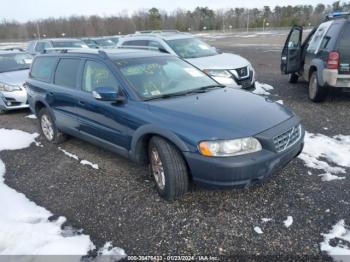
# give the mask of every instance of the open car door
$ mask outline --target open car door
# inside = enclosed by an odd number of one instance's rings
[[[299,26],[294,26],[291,30],[288,36],[283,49],[282,51],[281,60],[281,70],[283,74],[287,74],[294,73],[299,71],[301,66],[301,47],[303,28]]]

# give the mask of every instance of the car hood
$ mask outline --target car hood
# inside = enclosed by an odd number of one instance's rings
[[[22,86],[25,82],[28,77],[29,71],[30,70],[18,70],[20,71],[16,71],[6,72],[0,73],[0,82],[12,85]]]
[[[154,121],[165,127],[172,129],[172,131],[185,139],[190,138],[197,141],[209,139],[229,139],[256,135],[281,123],[294,116],[294,113],[285,107],[264,97],[253,94],[246,91],[231,89],[233,88],[224,88],[210,91],[211,92],[190,95],[160,100],[156,100],[148,102],[149,108],[154,118]]]
[[[249,61],[242,57],[234,54],[226,53],[223,53],[212,56],[211,56],[196,58],[187,59],[185,60],[202,70],[205,69],[234,69],[244,67],[251,63],[249,63]]]

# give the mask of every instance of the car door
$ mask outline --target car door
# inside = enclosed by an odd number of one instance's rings
[[[79,74],[81,70],[82,64],[82,60],[79,58],[70,57],[72,58],[63,58],[59,59],[55,72],[53,81],[53,85],[49,92],[50,102],[50,106],[54,111],[56,119],[56,125],[62,130],[68,132],[78,132],[78,120],[76,112],[77,98],[76,92],[78,87]]]
[[[114,88],[118,90],[120,85],[119,82],[107,65],[100,61],[92,60],[86,60],[80,81],[81,87],[78,93],[79,97],[77,107],[77,111],[79,119],[79,130],[82,134],[112,145],[122,151],[129,146],[130,140],[126,134],[127,132],[127,128],[123,122],[127,104],[108,101],[103,101],[95,99],[92,94],[95,88],[104,87]]]
[[[291,30],[288,36],[283,49],[282,51],[281,60],[281,66],[280,66],[282,73],[287,74],[294,73],[299,71],[301,67],[301,44],[302,40],[303,28],[299,26],[294,26]]]

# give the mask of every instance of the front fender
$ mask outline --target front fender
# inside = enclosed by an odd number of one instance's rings
[[[129,152],[130,158],[139,163],[143,158],[142,154],[143,152],[144,138],[150,136],[157,135],[163,137],[173,143],[180,151],[185,152],[190,151],[189,146],[177,135],[173,132],[168,129],[164,128],[150,124],[141,127],[134,132],[131,143],[131,148]]]

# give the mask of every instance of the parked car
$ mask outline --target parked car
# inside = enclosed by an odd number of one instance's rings
[[[81,40],[90,48],[96,48],[98,49],[103,48],[101,49],[110,48],[116,48],[116,44],[110,39],[105,37],[97,37],[95,38],[82,38]]]
[[[18,51],[0,51],[0,112],[3,112],[18,109],[24,108],[28,108],[27,97],[27,93],[24,84],[28,76],[29,69],[32,61],[32,56],[26,53]]]
[[[54,49],[71,48],[69,49],[76,48],[88,48],[88,47],[85,43],[78,39],[66,38],[57,38],[53,39],[46,39],[29,41],[28,44],[26,51],[28,53],[35,55],[42,53],[45,50]]]
[[[350,86],[350,26],[349,13],[336,13],[328,17],[327,21],[314,28],[301,45],[303,28],[299,26],[294,26],[288,36],[282,52],[281,61],[281,69],[284,74],[289,74],[289,82],[296,83],[300,77],[309,82],[309,90],[308,94],[310,99],[315,102],[321,102],[325,99],[330,88],[343,88],[349,90]]]
[[[255,72],[250,62],[240,56],[229,53],[221,53],[215,48],[210,46],[201,40],[188,33],[184,33],[168,30],[170,31],[141,31],[134,34],[123,37],[118,43],[118,47],[135,47],[139,46],[155,48],[162,52],[176,55],[192,64],[214,78],[215,80],[224,85],[231,87],[236,87],[249,88],[254,86],[255,82]]]
[[[181,196],[187,192],[190,179],[201,184],[219,187],[227,187],[257,183],[279,171],[302,151],[304,131],[297,116],[284,106],[252,93],[222,86],[212,78],[190,64],[177,57],[157,52],[118,49],[104,52],[100,50],[82,51],[74,50],[63,53],[39,55],[35,59],[27,82],[30,108],[37,115],[41,132],[49,142],[58,143],[64,140],[65,134],[75,136],[120,154],[142,164],[149,164],[159,194],[166,199],[171,200]]]

